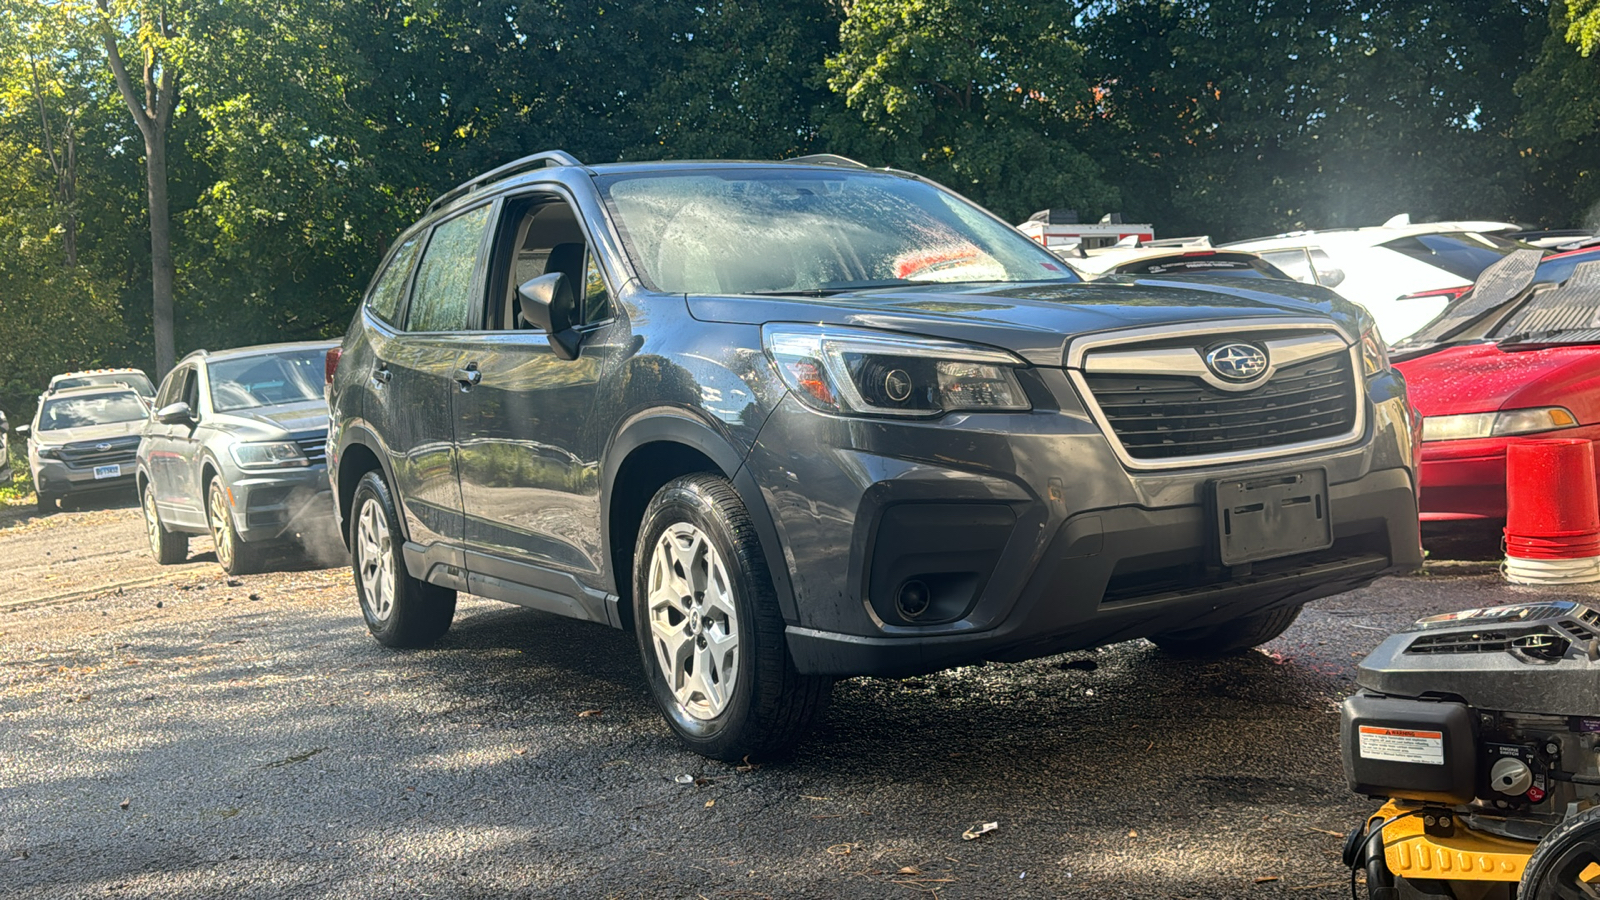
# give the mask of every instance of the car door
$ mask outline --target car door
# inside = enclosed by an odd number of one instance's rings
[[[413,276],[401,332],[390,335],[374,334],[372,378],[381,386],[365,400],[366,414],[384,433],[389,466],[411,541],[425,547],[459,547],[463,537],[462,500],[456,460],[452,397],[457,390],[456,374],[461,367],[460,334],[466,329],[468,310],[476,307],[480,255],[490,217],[490,205],[484,204],[455,214],[433,226]]]
[[[158,396],[158,409],[173,403],[182,402],[188,404],[195,421],[186,423],[154,423],[147,438],[153,442],[147,455],[151,480],[156,492],[158,508],[167,524],[183,527],[205,526],[204,499],[199,493],[198,474],[189,470],[189,449],[194,443],[193,438],[201,417],[198,374],[195,365],[191,363],[178,366],[172,371]]]
[[[568,198],[553,192],[515,197],[503,204],[498,219],[485,306],[485,330],[465,347],[464,366],[478,380],[454,394],[469,552],[468,576],[495,578],[572,593],[572,580],[599,589],[603,573],[599,465],[604,438],[594,413],[601,379],[626,344],[626,326],[616,323],[609,289],[583,223]],[[518,314],[516,285],[551,272],[563,272],[574,293],[582,339],[576,359],[563,359],[554,352],[549,335],[532,329]]]

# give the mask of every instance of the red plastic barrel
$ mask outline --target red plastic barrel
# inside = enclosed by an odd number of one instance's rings
[[[1578,559],[1600,556],[1600,497],[1597,493],[1594,449],[1589,439],[1548,439],[1512,443],[1507,449],[1507,517],[1505,529],[1507,556],[1524,559]]]

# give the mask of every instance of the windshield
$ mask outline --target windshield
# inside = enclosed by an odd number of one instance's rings
[[[648,286],[658,291],[689,294],[820,293],[931,282],[1080,281],[1064,264],[1025,236],[960,198],[924,182],[885,173],[818,168],[811,169],[751,167],[606,176],[597,179],[634,266]]]
[[[209,366],[212,406],[215,411],[223,412],[323,399],[326,349],[290,350],[270,355],[255,355],[214,362]]]
[[[42,432],[141,420],[149,414],[147,408],[134,391],[113,392],[46,400],[40,413],[38,430]]]
[[[1417,235],[1388,241],[1382,246],[1443,270],[1461,279],[1474,282],[1481,272],[1518,248],[1518,243],[1501,238],[1468,232]]]
[[[59,379],[50,386],[53,391],[62,391],[75,388],[94,386],[108,386],[120,384],[129,387],[145,397],[153,397],[156,391],[147,376],[138,372],[106,373],[90,375],[73,376]]]

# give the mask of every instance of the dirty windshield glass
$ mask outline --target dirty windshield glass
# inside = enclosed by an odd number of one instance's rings
[[[818,168],[815,172],[788,168],[684,171],[608,176],[598,180],[635,267],[649,287],[670,293],[824,293],[925,282],[1077,281],[1067,267],[1029,239],[959,198],[923,182],[887,174]]]
[[[76,376],[56,380],[51,386],[53,390],[58,391],[91,386],[110,386],[120,384],[131,388],[146,397],[154,397],[155,391],[148,378],[140,373],[100,373],[92,375]]]
[[[148,416],[147,408],[133,391],[46,400],[40,414],[39,431],[49,431],[140,420]]]
[[[216,362],[210,366],[210,374],[213,409],[222,412],[322,399],[326,350],[316,349],[265,356],[252,356]]]

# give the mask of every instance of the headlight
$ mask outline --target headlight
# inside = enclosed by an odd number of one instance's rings
[[[47,459],[58,460],[62,458],[59,448],[54,447],[42,446],[38,448],[37,455],[42,459]]]
[[[930,418],[949,411],[1025,411],[1031,406],[1013,370],[1025,362],[1007,352],[948,341],[903,337],[864,330],[783,325],[763,328],[764,343],[784,382],[803,401],[814,408],[836,413]]]
[[[1361,351],[1364,375],[1370,377],[1387,371],[1390,365],[1387,345],[1384,341],[1375,322],[1370,315],[1363,312],[1359,319],[1361,328]]]
[[[1525,434],[1575,427],[1579,424],[1571,412],[1562,407],[1548,407],[1446,416],[1425,417],[1423,424],[1422,439],[1426,441],[1454,440]]]
[[[278,442],[243,443],[230,446],[230,452],[236,462],[243,468],[274,468],[300,466],[308,466],[310,462],[301,451],[297,444],[291,441]]]

